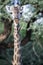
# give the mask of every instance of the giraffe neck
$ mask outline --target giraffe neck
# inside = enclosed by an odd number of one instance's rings
[[[14,61],[13,65],[21,65],[21,49],[20,45],[21,41],[20,43],[20,37],[19,33],[20,27],[19,26],[18,19],[15,19],[14,22],[14,56],[13,57]]]

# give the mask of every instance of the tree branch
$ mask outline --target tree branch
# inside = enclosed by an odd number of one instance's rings
[[[12,22],[9,21],[9,19],[2,18],[2,21],[5,21],[3,22],[4,24],[4,32],[0,34],[0,42],[4,41],[5,40],[8,38],[11,32],[12,28]]]

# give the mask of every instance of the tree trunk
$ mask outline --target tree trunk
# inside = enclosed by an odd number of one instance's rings
[[[1,18],[4,20],[1,20],[5,22],[3,22],[4,24],[4,33],[3,31],[0,35],[0,42],[2,42],[8,38],[11,32],[12,28],[12,21],[9,20],[9,19]]]

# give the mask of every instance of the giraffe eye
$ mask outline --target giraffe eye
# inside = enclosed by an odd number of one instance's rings
[[[9,13],[12,14],[12,13],[13,12]]]

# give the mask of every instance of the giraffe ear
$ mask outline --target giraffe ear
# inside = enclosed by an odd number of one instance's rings
[[[5,6],[7,12],[9,13],[10,11],[10,6],[8,5]]]

